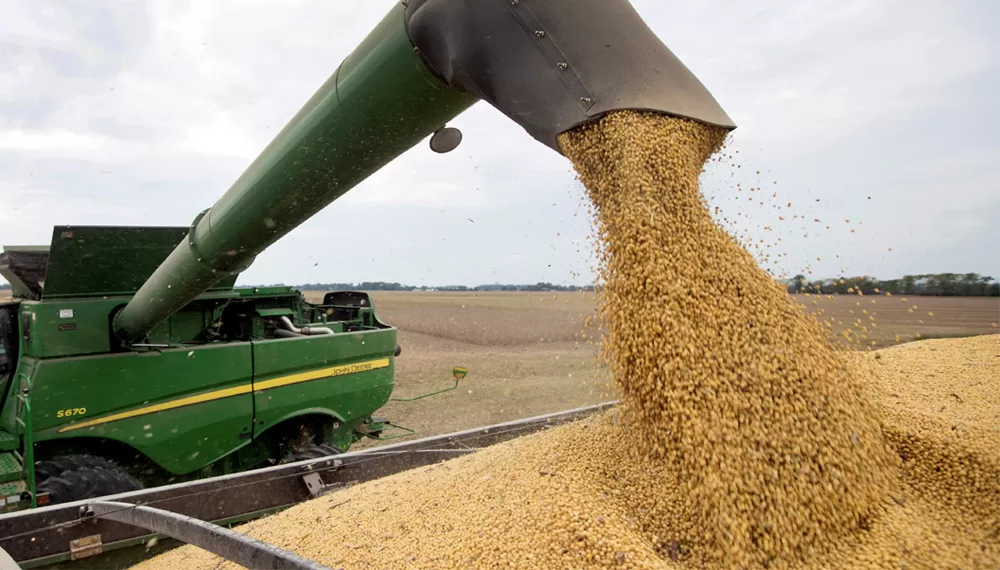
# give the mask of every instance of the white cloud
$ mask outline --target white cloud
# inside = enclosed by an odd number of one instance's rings
[[[86,195],[68,193],[63,190],[54,190],[39,187],[29,182],[14,184],[0,182],[0,224],[9,231],[0,232],[0,244],[20,244],[24,243],[47,244],[52,232],[52,226],[57,224],[82,225],[134,225],[144,214],[142,207],[99,202]],[[32,232],[18,232],[17,228],[37,228]]]
[[[788,155],[819,151],[854,134],[900,116],[909,117],[940,102],[942,86],[985,71],[992,59],[989,38],[963,30],[961,3],[856,0],[825,0],[796,4],[773,0],[749,3],[696,3],[679,17],[673,8],[650,2],[638,3],[647,21],[705,81],[738,124],[737,137],[752,144],[766,145]],[[708,23],[704,26],[690,25],[695,21]]]
[[[63,154],[86,153],[101,151],[108,143],[108,138],[89,134],[80,134],[62,130],[53,131],[33,131],[29,132],[15,131],[0,132],[0,151],[4,151],[20,153],[25,152],[30,153],[34,152]]]

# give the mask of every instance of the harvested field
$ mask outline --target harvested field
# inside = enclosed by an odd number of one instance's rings
[[[407,332],[414,332],[486,346],[511,346],[562,342],[579,340],[585,318],[595,314],[594,294],[578,292],[568,293],[542,292],[507,293],[501,292],[376,292],[375,297],[376,309],[383,320]]]
[[[838,337],[845,330],[859,330],[851,324],[859,319],[868,329],[867,333],[869,344],[873,340],[878,348],[922,338],[947,338],[996,333],[1000,317],[1000,297],[949,297],[885,295],[871,296],[841,295],[824,296],[808,295],[793,295],[811,312],[817,313],[819,320],[832,323],[832,332]]]
[[[593,315],[596,309],[596,295],[584,293],[539,293],[375,292],[374,297],[379,316],[403,332],[416,332],[483,345],[504,346],[574,339],[583,329],[581,316]],[[855,318],[877,323],[869,332],[869,337],[882,347],[917,339],[957,337],[997,333],[996,324],[1000,324],[1000,297],[973,297],[817,295],[798,294],[790,296],[806,307],[809,312],[823,311],[820,320],[833,317],[833,334],[849,329]],[[307,292],[307,299],[321,301],[322,293]]]

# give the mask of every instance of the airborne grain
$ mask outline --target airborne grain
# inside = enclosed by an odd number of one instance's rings
[[[882,437],[876,415],[859,386],[817,326],[734,239],[713,221],[697,185],[705,161],[721,146],[725,130],[667,116],[626,112],[613,114],[561,137],[561,143],[597,208],[602,250],[600,312],[607,331],[600,346],[624,397],[623,411],[642,453],[678,468],[681,496],[692,516],[706,560],[730,567],[786,565],[827,548],[840,537],[858,530],[877,514],[881,502],[894,488],[894,467],[898,461]]]

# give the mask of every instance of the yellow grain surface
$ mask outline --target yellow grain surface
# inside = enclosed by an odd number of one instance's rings
[[[630,453],[631,432],[611,413],[488,448],[475,454],[352,487],[238,528],[249,535],[283,546],[335,568],[574,568],[607,566],[625,568],[703,568],[697,548],[697,532],[678,492],[678,473],[665,462],[637,459]],[[969,423],[961,436],[950,425],[964,416],[960,408],[948,407],[929,416],[913,411],[924,398],[919,390],[900,390],[896,399],[878,398],[884,433],[897,454],[909,454],[897,473],[902,487],[884,500],[880,512],[866,523],[867,529],[856,531],[833,544],[830,553],[797,566],[805,568],[996,568],[1000,561],[1000,436],[994,426]],[[873,393],[884,394],[900,385],[992,385],[975,399],[980,410],[1000,410],[1000,370],[952,366],[952,362],[1000,361],[1000,335],[920,342],[874,353],[899,364],[876,369],[867,378]],[[239,568],[195,547],[183,547],[137,566],[140,570]]]

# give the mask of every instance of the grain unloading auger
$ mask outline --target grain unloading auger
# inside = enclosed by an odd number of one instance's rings
[[[346,448],[364,435],[378,437],[385,424],[371,417],[391,397],[397,331],[379,320],[367,294],[355,292],[330,292],[319,306],[307,303],[291,288],[234,288],[235,279],[263,250],[402,153],[430,136],[431,148],[443,153],[457,146],[461,136],[446,123],[480,99],[493,105],[543,144],[558,152],[557,135],[617,109],[640,109],[680,116],[727,128],[734,125],[701,83],[660,41],[625,0],[409,0],[396,5],[217,202],[186,228],[56,227],[50,248],[9,249],[0,260],[0,271],[13,283],[18,300],[0,307],[0,381],[5,395],[0,422],[0,478],[9,511],[35,505],[39,497],[53,501],[79,498],[87,473],[99,472],[114,483],[105,492],[187,478],[244,471],[293,457],[304,443],[312,454]],[[262,510],[248,503],[242,515]]]
[[[260,252],[400,154],[436,131],[481,98],[522,126],[534,138],[558,152],[557,135],[615,109],[646,109],[691,118],[719,126],[733,127],[733,123],[696,77],[661,43],[626,0],[494,1],[412,0],[393,9],[326,82],[217,203],[195,220],[186,238],[157,269],[114,320],[115,333],[124,341],[137,340],[224,278],[244,270]],[[453,132],[442,131],[442,147],[448,148]]]

